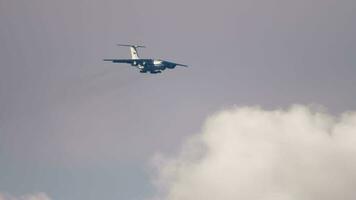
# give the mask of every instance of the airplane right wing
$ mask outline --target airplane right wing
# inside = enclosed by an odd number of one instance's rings
[[[131,64],[136,60],[130,59],[104,59],[104,61],[109,61],[115,63],[126,63]]]
[[[144,65],[148,63],[152,63],[153,62],[152,59],[104,59],[104,61],[109,61],[115,63],[125,63],[137,65],[137,64],[142,65]]]

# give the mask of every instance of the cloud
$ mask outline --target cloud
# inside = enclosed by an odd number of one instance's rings
[[[287,110],[275,110],[269,111],[256,107],[238,107],[220,112],[210,117],[206,122],[201,134],[191,137],[186,141],[178,155],[170,157],[157,155],[154,160],[157,168],[157,172],[154,182],[157,187],[157,193],[154,199],[165,200],[195,200],[199,199],[210,200],[235,200],[239,199],[250,200],[333,200],[337,199],[350,200],[356,200],[356,112],[346,112],[339,117],[332,116],[321,111],[315,111],[307,106],[296,105]]]
[[[0,200],[51,200],[51,199],[47,194],[43,193],[28,194],[16,197],[15,196],[4,193],[0,193]]]

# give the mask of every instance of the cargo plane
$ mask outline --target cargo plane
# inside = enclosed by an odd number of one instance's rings
[[[135,45],[122,44],[118,44],[118,46],[121,46],[130,47],[131,57],[131,59],[104,59],[104,61],[109,61],[115,63],[125,63],[135,67],[139,69],[141,73],[145,73],[149,72],[153,74],[157,73],[161,73],[163,70],[168,69],[173,69],[177,66],[189,67],[187,65],[175,63],[174,62],[158,59],[151,59],[153,58],[144,59],[140,58],[137,51],[138,48],[145,48],[145,46]]]

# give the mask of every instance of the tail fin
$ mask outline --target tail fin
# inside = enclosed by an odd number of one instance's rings
[[[133,46],[130,47],[131,55],[132,59],[139,59],[139,56],[137,52],[137,48]]]
[[[130,47],[131,57],[133,59],[140,59],[137,51],[137,48],[143,48],[146,46],[135,45],[119,44],[117,45],[120,46],[125,46]]]

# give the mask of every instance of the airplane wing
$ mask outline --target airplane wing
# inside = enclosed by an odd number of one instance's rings
[[[130,64],[134,62],[134,60],[132,59],[104,59],[104,61],[109,61],[115,63],[126,63]]]
[[[188,67],[188,65],[181,64],[167,61],[165,61],[168,65],[172,65],[179,66]]]
[[[181,64],[175,63],[178,67],[179,66],[188,67],[188,65]]]
[[[115,63],[126,63],[130,64],[135,63],[142,65],[144,65],[146,63],[152,63],[152,59],[104,59],[104,61],[109,61]]]

